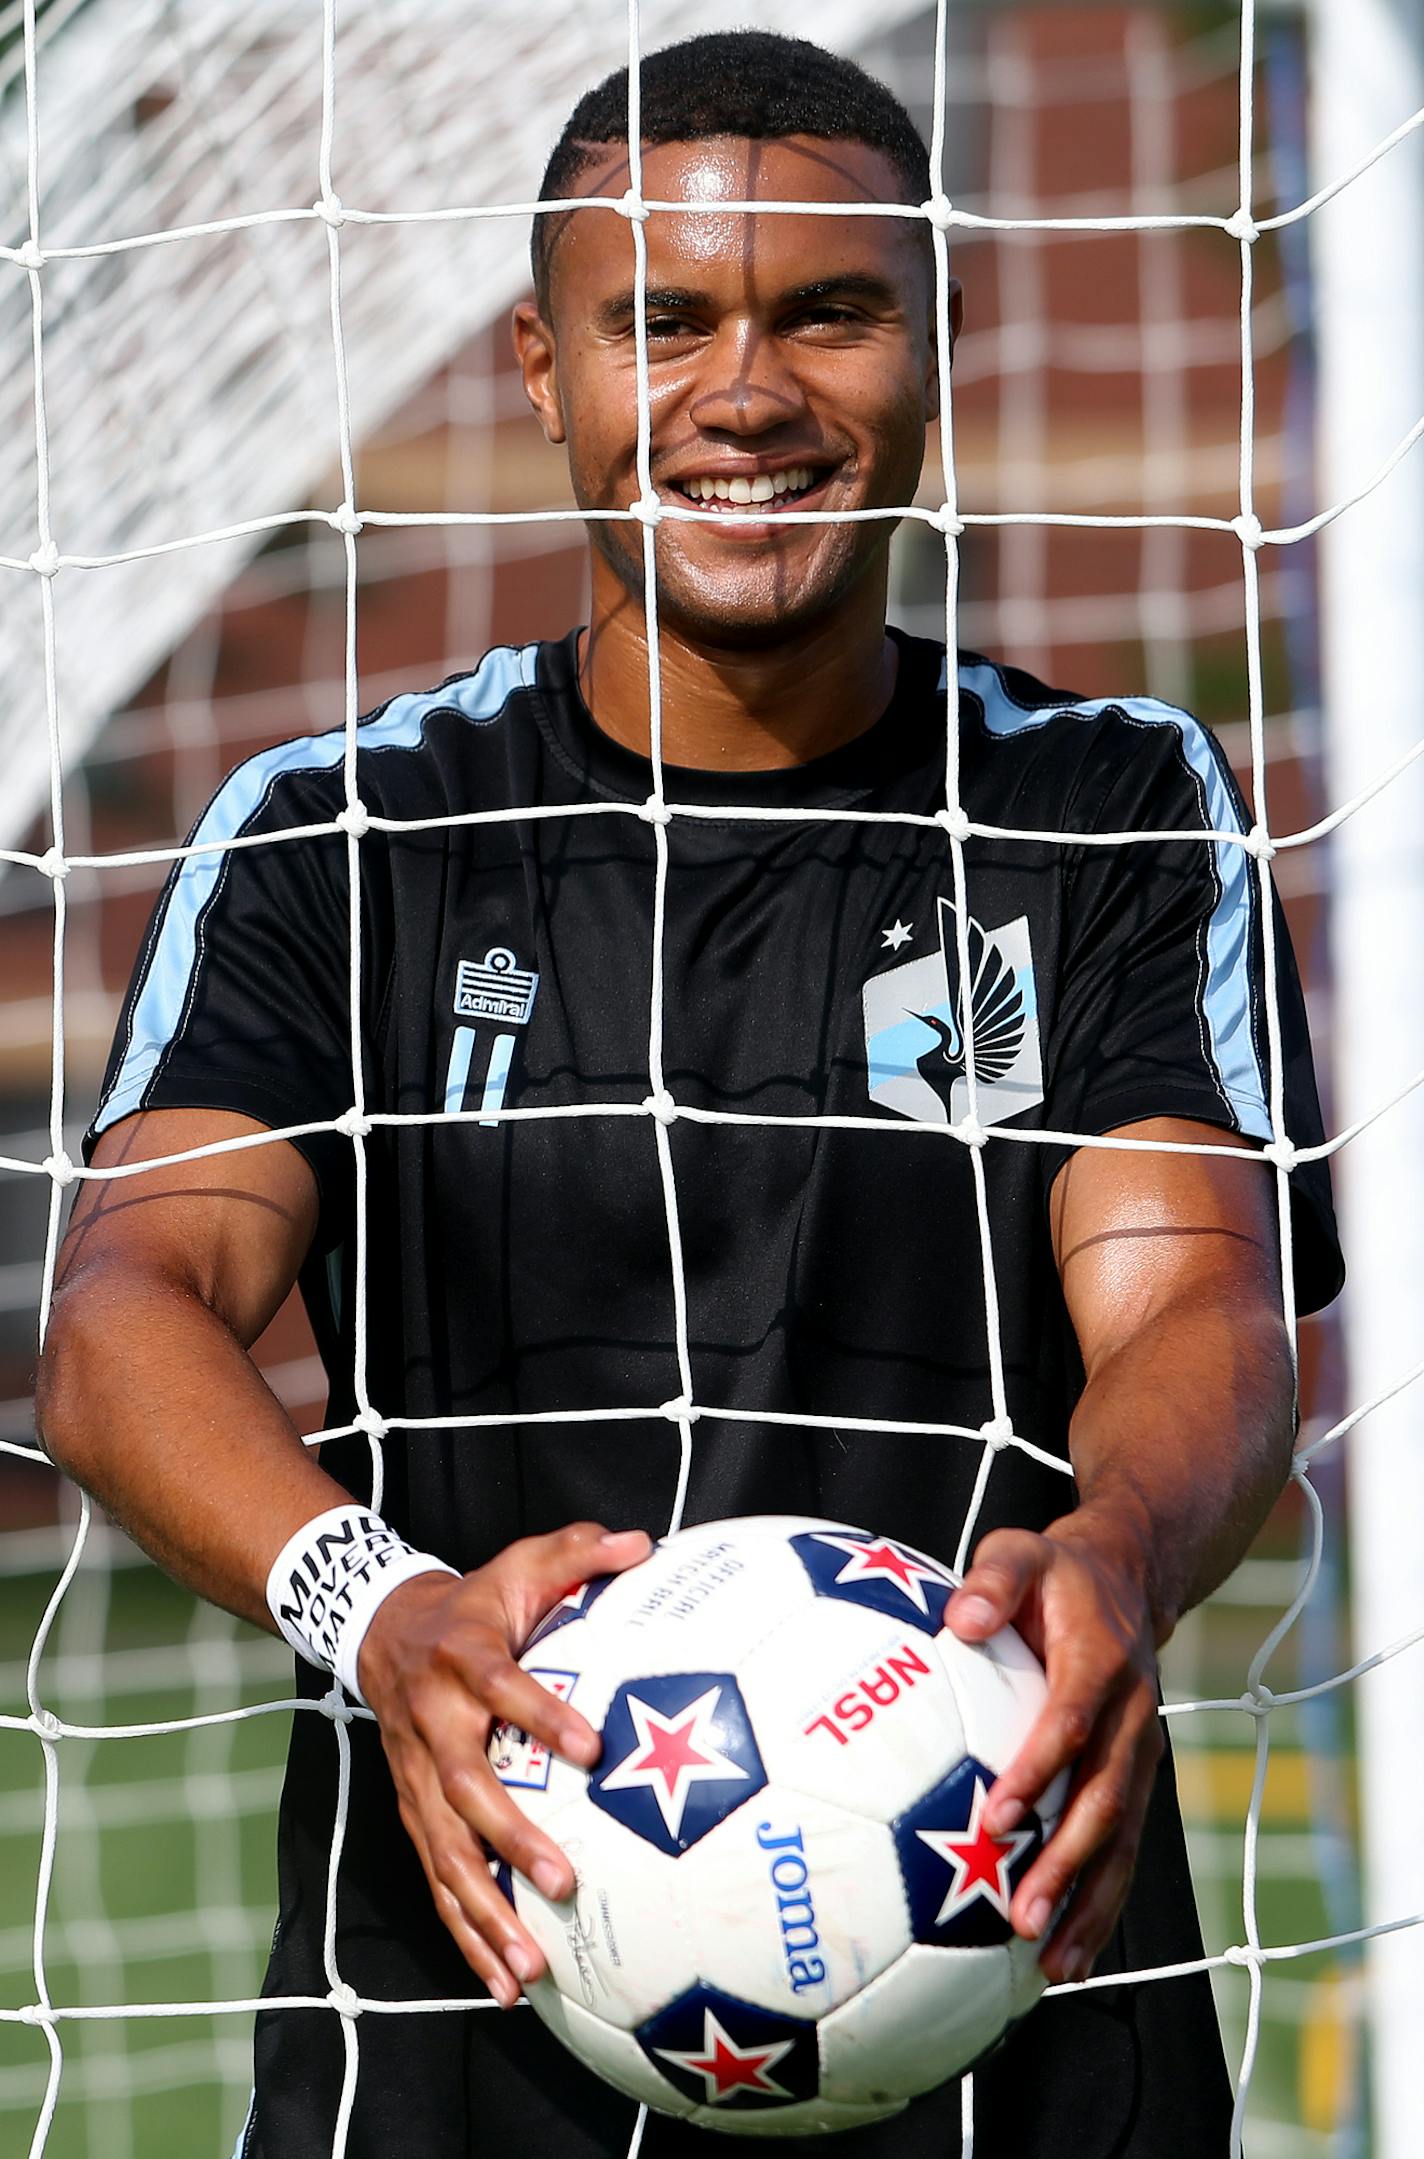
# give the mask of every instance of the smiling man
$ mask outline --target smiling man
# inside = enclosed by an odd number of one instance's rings
[[[931,255],[921,220],[834,211],[928,196],[925,149],[886,90],[813,46],[750,34],[699,38],[650,57],[643,72],[644,192],[675,206],[646,220],[651,447],[669,850],[662,1041],[696,1401],[686,1520],[774,1510],[858,1521],[949,1559],[977,1500],[978,1546],[946,1623],[971,1642],[1014,1620],[1047,1660],[1050,1703],[985,1809],[1005,1852],[1054,1775],[1075,1765],[1061,1828],[1016,1881],[1010,1916],[1055,1980],[1189,1963],[1201,1950],[1156,1698],[1155,1649],[1240,1558],[1285,1480],[1294,1432],[1291,1367],[1280,1309],[1258,893],[1238,794],[1215,745],[1188,716],[1147,698],[1080,701],[972,654],[959,656],[960,793],[975,825],[1086,839],[970,839],[964,932],[982,1146],[952,1134],[969,1103],[959,933],[945,834],[945,653],[886,627],[889,518],[795,521],[910,502],[937,402]],[[82,1188],[40,1375],[45,1442],[175,1575],[297,1645],[304,1692],[320,1699],[335,1671],[376,1713],[350,1727],[350,1788],[335,1900],[334,1971],[363,1998],[406,2003],[467,1997],[474,1972],[507,2007],[542,1963],[486,1865],[491,1849],[556,1898],[573,1890],[569,1857],[519,1816],[485,1757],[495,1717],[587,1764],[598,1736],[512,1663],[540,1616],[579,1579],[637,1563],[680,1491],[678,1331],[656,1131],[637,1114],[498,1121],[496,1111],[646,1103],[656,854],[642,522],[592,518],[589,624],[392,702],[360,727],[362,969],[355,1029],[369,1111],[464,1120],[374,1125],[360,1187],[344,1117],[353,1097],[341,732],[264,751],[224,784],[161,900],[136,973],[89,1145],[104,1167],[285,1129],[290,1137]],[[1205,1975],[1063,1994],[1018,2030],[975,2080],[978,2159],[1210,2159],[1226,2152],[1230,2096]],[[532,2016],[364,2013],[347,2154],[442,2159],[514,2146],[541,2159],[618,2159],[636,2110],[566,2056]],[[592,205],[542,216],[515,335],[530,403],[591,512],[640,502],[633,240],[622,214]],[[269,1995],[322,1998],[338,1748],[322,1716],[300,1715],[291,1740]],[[304,2159],[331,2146],[346,2066],[341,2019],[322,2007],[263,2014],[244,2159]],[[357,1430],[311,1458],[245,1352],[298,1278],[332,1379],[331,1424]],[[626,82],[614,76],[579,105],[549,163],[544,198],[621,197],[629,183]],[[862,2159],[957,2150],[961,2096],[946,2087],[837,2147]],[[1323,1171],[1296,1174],[1296,1286],[1306,1307],[1333,1295],[1340,1269]],[[1299,994],[1279,923],[1287,1128],[1298,1143],[1319,1130]],[[700,2150],[699,2131],[652,2119],[644,2159]],[[1137,1151],[1076,1148],[1062,1134],[1127,1134]],[[370,1231],[364,1309],[355,1275],[357,1206]],[[995,1298],[980,1243],[976,1179],[987,1192]],[[1188,834],[1174,843],[1087,844],[1131,830]],[[747,213],[756,200],[829,205],[821,214]],[[770,1120],[701,1123],[677,1107]]]

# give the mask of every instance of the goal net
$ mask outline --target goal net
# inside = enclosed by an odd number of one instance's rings
[[[589,81],[690,27],[671,0],[485,0],[475,55],[465,0],[48,0],[0,7],[0,711],[0,1755],[0,2145],[50,2156],[229,2150],[247,2102],[251,2016],[273,1913],[272,1826],[291,1704],[287,1649],[177,1591],[43,1463],[26,1395],[82,1132],[142,923],[194,817],[231,763],[279,738],[344,719],[580,614],[583,536],[558,465],[527,422],[501,323],[525,282],[526,206],[566,110]],[[1321,120],[1344,60],[1328,11],[1145,1],[1096,7],[702,0],[697,28],[753,22],[852,50],[906,98],[933,147],[941,337],[949,245],[971,303],[941,431],[895,549],[893,619],[1006,657],[1089,695],[1146,690],[1212,723],[1237,768],[1256,824],[1227,843],[1285,897],[1314,1026],[1357,1289],[1299,1334],[1302,1440],[1290,1486],[1250,1559],[1171,1643],[1163,1670],[1199,1905],[1238,2095],[1237,2135],[1256,2156],[1405,2159],[1398,2026],[1424,2010],[1424,1884],[1391,1826],[1418,1768],[1418,1603],[1409,1599],[1411,1337],[1369,1266],[1376,1244],[1403,1297],[1419,1295],[1419,1036],[1406,1009],[1420,941],[1418,725],[1381,670],[1340,628],[1341,593],[1384,631],[1389,563],[1424,568],[1414,399],[1424,375],[1417,242],[1419,57],[1385,0],[1352,16],[1356,48],[1397,58],[1332,127]],[[294,1305],[258,1345],[268,1379],[313,1438],[325,1413],[322,1369]],[[1398,257],[1394,335],[1328,317],[1323,268],[1365,271],[1367,247]],[[676,1267],[679,1219],[655,993],[649,1097]],[[685,1471],[697,1441],[698,1370],[683,1332],[681,1402],[669,1405]],[[924,1442],[981,1450],[981,1499],[1008,1429],[1001,1377],[984,1433]],[[944,857],[958,893],[974,889],[950,752]],[[347,2036],[347,2105],[360,2073],[360,2014],[333,1962],[329,1998]],[[1274,1148],[1290,1307],[1289,1134],[1276,1100]],[[1343,752],[1326,731],[1339,707],[1389,724]],[[971,1150],[1033,1139],[980,1127],[972,1105],[955,1138]],[[360,1154],[370,1113],[355,1060],[349,1143]],[[387,1406],[355,1382],[374,1454]],[[353,794],[345,829],[359,877],[362,817]],[[1375,1049],[1363,1084],[1349,1048],[1365,1028]],[[518,96],[472,97],[471,80],[518,82]]]

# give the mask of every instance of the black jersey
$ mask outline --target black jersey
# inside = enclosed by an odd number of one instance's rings
[[[669,871],[663,952],[665,1089],[680,1109],[733,1115],[669,1125],[694,1402],[690,1466],[665,1405],[682,1395],[668,1216],[648,1095],[655,844],[649,763],[601,733],[581,703],[573,638],[490,656],[434,693],[398,696],[359,729],[361,971],[355,1033],[367,1111],[461,1120],[371,1125],[367,1145],[367,1388],[388,1429],[381,1511],[415,1543],[468,1570],[517,1537],[587,1516],[661,1530],[686,1474],[686,1520],[765,1511],[836,1516],[955,1558],[997,1400],[971,1150],[955,1132],[969,1108],[959,962],[966,951],[1004,1406],[1014,1432],[1060,1464],[1082,1373],[1048,1242],[1048,1189],[1079,1135],[1166,1113],[1270,1137],[1258,871],[1247,851],[1216,838],[1072,845],[1033,834],[1245,831],[1241,801],[1215,743],[1189,716],[1149,699],[1079,702],[970,655],[961,660],[960,794],[970,820],[1028,836],[968,839],[966,922],[958,923],[946,829],[944,651],[903,636],[892,704],[860,737],[821,759],[764,774],[667,769]],[[331,1127],[354,1103],[348,873],[340,731],[264,751],[232,774],[196,829],[206,847],[174,868],[138,964],[91,1137],[138,1108],[209,1105],[293,1131],[320,1185],[320,1231],[301,1283],[331,1380],[331,1426],[353,1418],[354,1141]],[[977,2078],[980,2159],[1204,2159],[1225,2149],[1229,2094],[1204,1977],[1055,1998]],[[530,2015],[364,2013],[350,2159],[452,2159],[517,2142],[536,2159],[619,2159],[634,2110],[570,2060]],[[364,1996],[404,2003],[479,1994],[439,1921],[398,1816],[376,1731],[358,1723],[337,1906],[337,1969]],[[324,1718],[297,1717],[279,1821],[280,1913],[266,1991],[325,1996],[322,1941],[338,1750]],[[329,2009],[263,2014],[246,2159],[304,2159],[330,2142],[342,2085],[343,2034]],[[1128,1910],[1098,1969],[1131,1971],[1201,1954],[1170,1771],[1162,1773]],[[1042,1526],[1072,1503],[1070,1477],[1010,1445],[994,1452],[976,1526]],[[1307,1310],[1333,1296],[1341,1272],[1323,1166],[1294,1172],[1298,1291]],[[1278,920],[1287,1135],[1299,1145],[1321,1136],[1300,991]],[[889,2124],[838,2139],[848,2159],[957,2149],[959,2094],[946,2088]],[[371,1490],[368,1439],[328,1442],[323,1462],[361,1498]],[[650,2121],[646,2159],[707,2148],[695,2131]],[[524,1120],[498,1111],[593,1105],[605,1113]],[[902,812],[920,823],[801,813]]]

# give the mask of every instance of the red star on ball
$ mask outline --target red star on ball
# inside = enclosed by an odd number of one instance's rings
[[[716,1746],[714,1718],[722,1691],[715,1685],[681,1710],[668,1717],[630,1692],[626,1701],[637,1738],[631,1753],[601,1778],[604,1790],[647,1788],[652,1791],[670,1835],[677,1836],[690,1789],[696,1782],[746,1779],[750,1773]]]
[[[838,1549],[850,1555],[836,1577],[836,1584],[869,1580],[886,1580],[908,1597],[922,1614],[928,1614],[928,1604],[923,1584],[928,1581],[943,1589],[952,1586],[940,1570],[885,1539],[871,1541],[829,1534],[818,1534],[817,1541]]]
[[[741,2049],[707,2008],[704,2012],[704,2039],[701,2051],[655,2050],[660,2056],[691,2074],[703,2076],[706,2084],[706,2101],[715,2105],[744,2090],[782,2099],[794,2096],[768,2074],[791,2049],[793,2041],[770,2042]]]
[[[1019,1830],[996,1836],[991,1835],[983,1819],[988,1787],[976,1777],[969,1822],[964,1829],[940,1830],[917,1829],[916,1835],[954,1870],[952,1879],[934,1923],[938,1925],[962,1910],[980,1895],[1007,1921],[1013,1889],[1011,1870],[1023,1851],[1034,1843],[1032,1830]]]

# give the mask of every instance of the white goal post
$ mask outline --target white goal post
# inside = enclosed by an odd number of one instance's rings
[[[1365,811],[1344,821],[1334,838],[1335,1129],[1375,1117],[1394,1088],[1411,1090],[1341,1152],[1336,1175],[1350,1285],[1345,1316],[1349,1401],[1362,1402],[1398,1385],[1360,1427],[1348,1458],[1355,1648],[1361,1659],[1418,1631],[1424,1579],[1424,1424],[1421,1420],[1420,1318],[1424,1303],[1424,1028],[1424,744],[1417,684],[1424,683],[1424,448],[1416,448],[1381,486],[1323,532],[1323,668],[1331,800],[1350,803],[1394,775]],[[1321,497],[1341,501],[1419,424],[1424,406],[1424,131],[1417,130],[1309,221],[1317,265]],[[1424,103],[1424,10],[1413,0],[1312,0],[1313,156],[1319,185],[1348,170]],[[1424,1789],[1424,1693],[1416,1659],[1397,1660],[1362,1678],[1357,1693],[1367,1921],[1376,1925],[1424,1910],[1424,1850],[1412,1795]],[[1368,1962],[1376,2159],[1405,2159],[1419,2147],[1419,2037],[1424,2028],[1424,1929],[1416,1925],[1372,1942]]]

